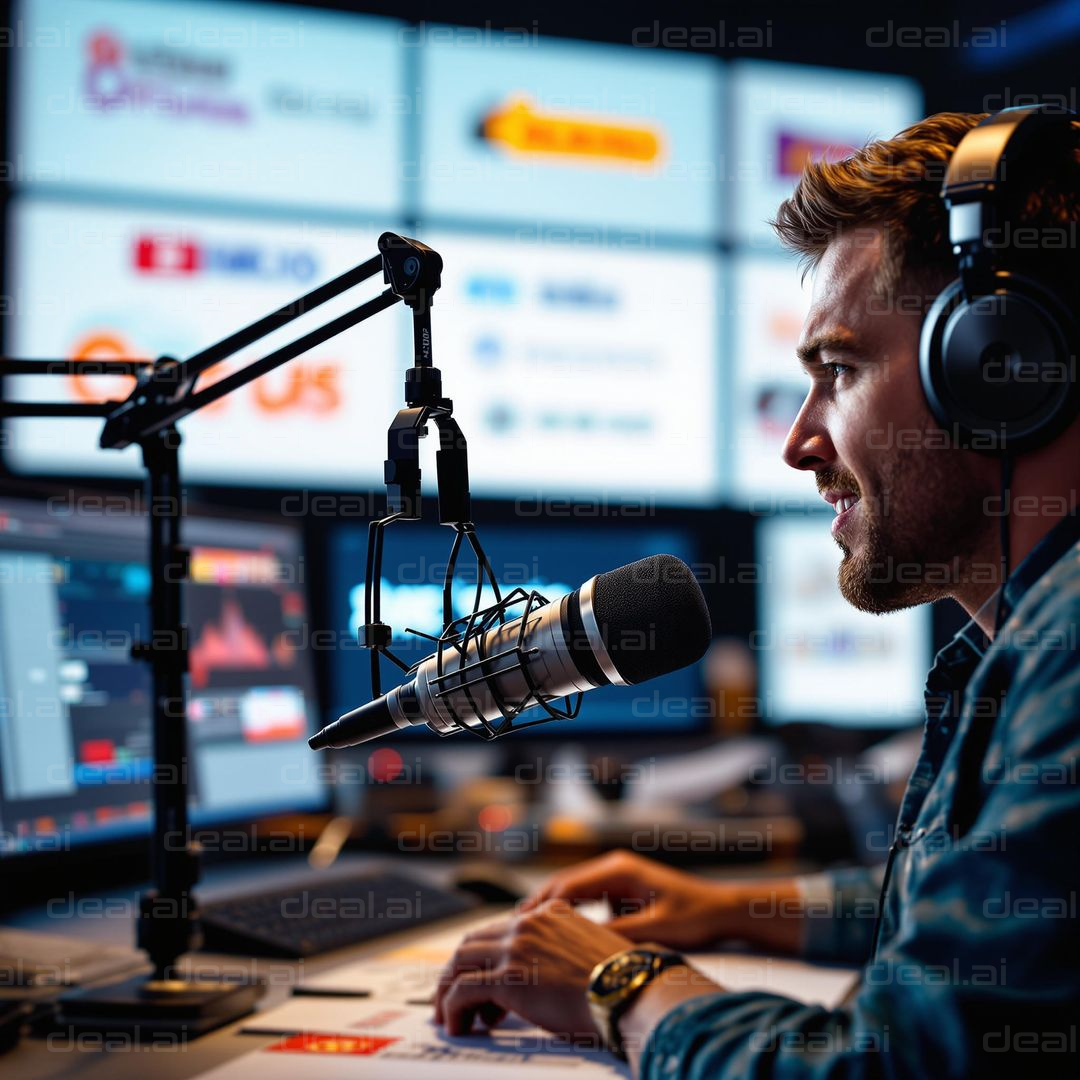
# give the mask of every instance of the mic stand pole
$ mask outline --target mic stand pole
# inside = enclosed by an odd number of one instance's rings
[[[150,512],[151,640],[134,645],[133,656],[150,663],[153,687],[153,740],[156,768],[179,769],[177,775],[164,774],[153,783],[154,833],[152,848],[152,878],[157,887],[141,895],[137,939],[154,965],[154,980],[168,980],[177,957],[201,944],[201,932],[191,890],[198,880],[199,846],[189,841],[187,796],[188,784],[188,761],[185,684],[188,667],[188,634],[182,619],[183,587],[189,572],[188,550],[180,546],[181,492],[179,473],[179,431],[171,424],[141,442]]]
[[[438,370],[431,367],[430,303],[441,282],[442,257],[420,242],[386,232],[378,240],[380,254],[186,360],[0,360],[0,375],[135,375],[137,385],[123,402],[0,402],[0,415],[11,417],[105,417],[99,446],[110,450],[140,445],[150,504],[151,640],[133,645],[132,656],[150,663],[153,683],[154,816],[153,889],[140,897],[136,943],[148,953],[155,972],[106,987],[72,991],[61,999],[59,1022],[70,1031],[120,1031],[193,1037],[249,1014],[264,987],[256,980],[185,978],[175,969],[178,958],[203,943],[193,888],[198,880],[199,851],[189,838],[186,718],[187,628],[182,620],[183,585],[188,573],[188,552],[180,543],[182,499],[177,421],[402,300],[414,310],[414,354],[424,373],[406,375],[426,389],[438,384]],[[208,369],[381,271],[388,288],[372,299],[200,391],[196,380]]]

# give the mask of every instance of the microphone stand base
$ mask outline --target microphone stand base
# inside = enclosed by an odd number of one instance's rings
[[[71,991],[59,999],[55,1027],[70,1035],[100,1034],[105,1037],[135,1037],[141,1040],[170,1041],[179,1044],[231,1023],[252,1012],[266,990],[262,980],[245,980],[194,978],[162,979],[143,974],[115,984]]]

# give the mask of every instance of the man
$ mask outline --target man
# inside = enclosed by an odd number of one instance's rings
[[[802,254],[815,271],[812,305],[797,349],[811,386],[783,450],[787,464],[812,473],[821,494],[838,508],[832,532],[844,555],[838,579],[844,597],[861,610],[883,613],[952,596],[972,619],[936,659],[927,684],[927,719],[921,752],[901,808],[877,927],[879,876],[863,869],[789,880],[708,883],[628,853],[616,853],[558,875],[511,920],[467,936],[443,976],[435,1016],[453,1034],[512,1010],[554,1032],[620,1045],[636,1075],[647,1077],[953,1076],[989,1073],[1037,1052],[1039,1076],[1074,1071],[1080,1007],[1075,911],[1080,880],[1080,792],[1075,783],[1080,734],[1080,527],[1075,509],[1080,483],[1080,421],[1075,416],[1050,443],[1016,457],[1003,504],[1001,459],[950,445],[932,418],[917,371],[923,313],[956,271],[940,196],[944,162],[981,115],[941,113],[838,163],[811,164],[774,224],[784,244]],[[858,988],[839,1009],[810,1006],[767,992],[729,992],[656,947],[699,948],[724,937],[748,940],[770,950],[867,963]],[[1080,312],[1080,268],[1074,234],[1080,215],[1080,139],[1039,160],[1040,170],[1013,209],[1013,221],[1070,239],[1066,246],[1037,243],[1026,257],[1055,271]],[[607,1031],[602,1007],[594,1016],[586,993],[594,967],[605,973],[635,943],[650,943],[648,976]],[[619,911],[637,902],[638,911],[598,927],[574,912],[573,902],[604,897]],[[1012,571],[1000,590],[1004,550]]]

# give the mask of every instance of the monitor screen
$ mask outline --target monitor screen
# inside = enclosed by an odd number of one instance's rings
[[[562,242],[519,243],[514,240],[439,231],[421,236],[444,256],[443,287],[435,308],[436,354],[468,444],[472,491],[483,496],[513,498],[559,497],[707,506],[719,498],[721,370],[719,338],[720,256],[706,252],[629,251]]]
[[[808,160],[845,154],[872,136],[891,136],[919,117],[923,102],[916,82],[894,75],[711,56],[659,47],[647,31],[631,46],[549,38],[532,25],[504,32],[286,5],[195,0],[22,0],[14,5],[22,47],[13,54],[9,190],[5,265],[7,294],[18,298],[3,326],[5,355],[30,358],[187,357],[373,255],[383,230],[413,232],[445,255],[444,285],[433,307],[433,352],[472,446],[473,490],[480,496],[512,499],[540,488],[542,496],[653,500],[688,507],[716,506],[732,489],[736,506],[759,494],[790,496],[796,484],[775,461],[776,434],[795,403],[790,384],[772,368],[802,300],[783,268],[755,261],[777,245],[768,221]],[[397,309],[344,333],[185,420],[185,476],[194,482],[366,490],[380,486],[386,427],[403,403],[402,375],[411,358],[410,319]],[[98,452],[94,423],[17,419],[5,437],[4,458],[16,473],[74,476],[137,475],[136,450]],[[4,379],[12,398],[83,403],[127,396],[130,379]],[[348,296],[234,359],[237,365],[326,322],[363,298]],[[225,377],[232,362],[216,366],[203,382]]]
[[[742,253],[732,259],[733,334],[738,361],[732,365],[731,402],[733,452],[730,491],[733,504],[759,515],[805,506],[819,498],[812,474],[791,468],[781,457],[786,438],[810,388],[810,380],[798,361],[795,352],[810,303],[810,282],[802,282],[796,260],[772,253]]]
[[[719,232],[720,191],[716,160],[722,132],[721,67],[709,57],[650,48],[566,41],[509,32],[504,34],[449,27],[429,27],[415,35],[425,43],[420,59],[425,107],[417,112],[422,156],[419,199],[425,220],[499,221],[519,227],[541,222],[573,223],[573,236],[583,240],[601,227],[626,228],[641,246],[653,246],[655,234],[679,234],[709,239]]]
[[[398,165],[404,149],[403,101],[405,52],[400,43],[401,22],[276,3],[103,0],[23,0],[15,5],[23,48],[14,67],[14,132],[23,175],[55,194],[89,192],[115,200],[148,197],[186,203],[199,200],[249,209],[303,209],[354,215],[359,211],[394,217],[401,214],[403,192]]]
[[[730,145],[730,174],[734,179],[732,230],[737,241],[757,248],[777,246],[777,239],[769,223],[781,201],[791,194],[807,161],[841,159],[871,139],[890,138],[922,117],[922,93],[915,80],[901,76],[754,60],[739,60],[732,65],[730,80],[734,136]]]
[[[831,514],[815,513],[761,518],[757,527],[757,559],[761,572],[758,629],[750,642],[758,658],[761,711],[766,724],[809,721],[861,728],[912,726],[924,717],[923,692],[932,649],[931,609],[928,605],[880,616],[862,612],[849,605],[839,591],[836,577],[842,554],[830,534]]]
[[[656,553],[671,553],[693,564],[695,553],[691,537],[681,531],[656,528],[602,528],[596,525],[548,526],[540,523],[477,529],[501,589],[534,589],[553,602],[594,576]],[[382,620],[394,628],[393,650],[407,663],[412,664],[433,652],[431,642],[404,634],[405,627],[435,636],[442,632],[442,585],[453,536],[450,529],[415,522],[390,526],[385,537],[382,580]],[[593,735],[660,734],[697,730],[703,710],[692,706],[702,700],[700,666],[693,666],[634,687],[606,687],[585,692],[578,718],[538,726],[529,733],[570,738]],[[331,686],[335,717],[370,700],[369,654],[356,646],[356,630],[364,621],[364,581],[367,545],[367,528],[341,525],[332,535],[329,579],[332,591],[330,609],[341,647],[333,655]],[[454,592],[455,617],[471,612],[477,579],[473,553],[463,550]],[[383,692],[403,679],[383,661]],[[467,732],[451,736],[459,742],[476,738]],[[481,602],[486,606],[495,599],[488,589]],[[416,734],[432,734],[419,727]]]
[[[473,491],[482,496],[551,495],[712,506],[718,499],[721,351],[718,296],[723,66],[712,57],[470,30],[283,5],[177,0],[24,0],[16,5],[23,37],[43,47],[20,50],[12,63],[12,149],[22,163],[8,200],[6,278],[19,300],[4,328],[6,356],[81,359],[188,357],[372,256],[381,231],[414,231],[443,254],[447,270],[433,310],[433,352],[472,446]],[[403,373],[412,356],[409,313],[395,309],[339,336],[183,421],[185,478],[199,483],[288,485],[360,490],[380,487],[387,428],[403,403]],[[10,420],[4,459],[20,475],[138,476],[138,450],[100,452],[97,424],[66,419]],[[130,378],[12,378],[3,389],[14,400],[84,403],[128,396]],[[324,323],[378,290],[374,281],[208,372],[200,386]]]
[[[150,828],[152,762],[150,667],[130,659],[131,646],[150,637],[146,517],[132,513],[131,499],[82,495],[39,502],[0,499],[0,685],[4,710],[0,730],[0,852],[46,851],[144,833]],[[305,742],[316,723],[315,685],[306,640],[304,563],[298,531],[288,527],[194,516],[185,520],[181,539],[191,552],[190,579],[185,588],[185,618],[189,631],[189,780],[192,823],[204,825],[326,805],[325,789],[305,764],[310,753]]]
[[[469,444],[472,488],[477,495],[515,498],[529,493],[706,505],[718,498],[720,378],[718,255],[701,252],[634,252],[426,231],[421,238],[442,254],[446,266],[433,314],[434,352]],[[376,252],[377,232],[367,229],[220,220],[211,215],[19,200],[9,206],[9,264],[22,299],[5,327],[9,356],[96,359],[191,355]],[[362,488],[380,485],[388,426],[404,403],[402,385],[412,334],[404,307],[385,311],[182,421],[184,476],[192,481],[224,485],[241,477],[260,484]],[[139,451],[98,449],[100,424],[91,419],[10,420],[7,460],[17,472],[139,476]],[[6,378],[4,390],[11,400],[85,402],[126,398],[134,382],[122,375]],[[211,370],[201,387],[327,321],[377,291],[367,282]]]
[[[224,218],[209,214],[16,198],[8,208],[8,275],[17,284],[20,302],[4,326],[8,355],[32,358],[70,357],[80,359],[188,357],[376,254],[379,228]],[[409,314],[401,307],[381,314],[317,347],[183,420],[182,466],[185,480],[222,485],[241,479],[268,485],[374,486],[381,481],[386,429],[403,402],[401,389],[409,344]],[[50,418],[8,421],[7,461],[17,471],[54,474],[142,476],[137,446],[120,451],[99,449],[100,421]],[[9,399],[79,403],[125,399],[134,385],[128,376],[8,377],[4,389]],[[382,288],[377,275],[212,368],[198,384],[199,389],[353,308]]]

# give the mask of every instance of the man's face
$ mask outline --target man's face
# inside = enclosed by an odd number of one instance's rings
[[[841,594],[856,608],[878,614],[950,596],[956,583],[966,579],[973,561],[982,556],[993,530],[983,500],[997,495],[997,468],[991,459],[949,446],[946,433],[936,426],[922,392],[918,369],[920,318],[914,302],[891,306],[876,298],[873,287],[881,253],[881,230],[867,230],[846,235],[830,244],[815,274],[812,303],[799,344],[799,356],[811,379],[811,387],[784,445],[784,461],[794,468],[814,471],[819,492],[834,504],[843,496],[855,496],[855,504],[832,520],[833,535],[844,555],[839,573]]]

